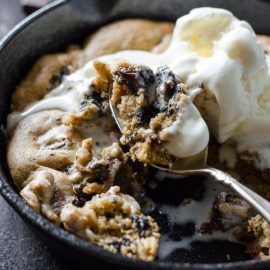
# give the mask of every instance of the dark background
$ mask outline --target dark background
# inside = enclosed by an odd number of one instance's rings
[[[23,222],[13,209],[10,207],[0,195],[0,269],[7,270],[12,269],[21,269],[28,270],[37,269],[41,270],[45,269],[56,270],[60,269],[63,270],[74,269],[77,267],[69,265],[71,263],[65,263],[64,259],[60,259],[51,252],[31,231]],[[20,4],[19,0],[0,0],[0,39],[15,25],[26,16]]]

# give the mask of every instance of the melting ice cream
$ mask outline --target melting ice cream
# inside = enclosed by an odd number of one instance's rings
[[[125,61],[135,64],[142,64],[150,67],[155,71],[160,65],[168,65],[176,75],[178,79],[187,84],[189,88],[188,94],[197,106],[197,109],[191,101],[179,123],[175,123],[167,129],[170,134],[170,140],[167,145],[167,149],[171,154],[181,157],[191,156],[199,152],[207,146],[209,135],[205,120],[210,130],[220,143],[229,142],[235,142],[239,151],[246,151],[259,153],[260,167],[270,167],[270,157],[270,123],[269,119],[270,109],[270,84],[269,67],[264,54],[257,41],[256,36],[252,28],[247,22],[239,20],[226,10],[213,8],[197,8],[177,20],[170,45],[164,53],[160,54],[142,51],[124,51],[110,55],[100,57],[100,61],[104,62],[113,67],[118,63]],[[88,90],[95,73],[92,60],[73,74],[67,76],[61,85],[55,89],[42,100],[23,112],[15,112],[10,115],[8,121],[9,127],[13,126],[24,117],[36,111],[47,109],[76,110],[79,97]]]

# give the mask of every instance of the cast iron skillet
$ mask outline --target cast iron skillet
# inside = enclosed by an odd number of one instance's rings
[[[158,262],[148,263],[112,254],[81,239],[59,228],[37,213],[25,204],[16,191],[6,161],[6,137],[5,131],[6,117],[10,109],[10,102],[13,89],[26,73],[33,61],[45,53],[59,51],[72,42],[80,42],[92,31],[101,25],[117,19],[135,17],[148,18],[157,20],[174,21],[194,7],[206,6],[221,7],[231,10],[236,16],[251,23],[258,33],[270,34],[270,25],[268,19],[270,15],[270,5],[267,1],[251,0],[173,0],[134,0],[130,1],[124,0],[108,0],[104,1],[96,0],[67,0],[57,1],[35,13],[16,26],[0,43],[0,167],[0,192],[7,201],[40,238],[50,247],[61,256],[82,265],[90,267],[94,263],[104,267],[123,269],[214,269],[270,269],[270,261],[250,261],[221,264],[185,264]]]

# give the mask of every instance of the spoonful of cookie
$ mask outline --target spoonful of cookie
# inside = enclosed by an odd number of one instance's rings
[[[122,134],[121,140],[121,144],[129,146],[131,158],[150,165],[159,170],[172,174],[185,176],[194,175],[204,175],[209,176],[219,183],[229,186],[233,190],[246,201],[260,214],[270,223],[270,203],[265,199],[238,181],[228,174],[220,170],[207,165],[208,147],[208,130],[204,122],[196,108],[190,100],[190,97],[186,95],[186,86],[180,83],[176,83],[173,75],[167,67],[161,67],[154,76],[153,72],[145,67],[141,66],[131,66],[125,64],[116,68],[113,72],[114,82],[109,94],[109,104],[113,118]]]

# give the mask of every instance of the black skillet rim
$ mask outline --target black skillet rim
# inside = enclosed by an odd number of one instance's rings
[[[55,225],[28,206],[14,189],[8,179],[9,172],[5,165],[6,164],[0,164],[0,193],[19,215],[26,219],[30,224],[36,227],[45,234],[49,235],[72,248],[78,249],[81,252],[92,257],[93,256],[101,261],[111,262],[115,265],[135,269],[188,269],[192,270],[201,269],[228,269],[243,270],[252,267],[253,270],[270,268],[270,261],[260,261],[252,260],[241,262],[210,264],[200,264],[158,262],[146,262],[126,257],[108,252],[103,249],[81,239],[71,234]],[[69,3],[69,0],[58,0],[39,10],[29,16],[14,27],[0,42],[0,52],[11,43],[14,37],[30,24],[35,21],[44,16],[51,11]],[[1,134],[0,140],[5,140],[4,134]]]

